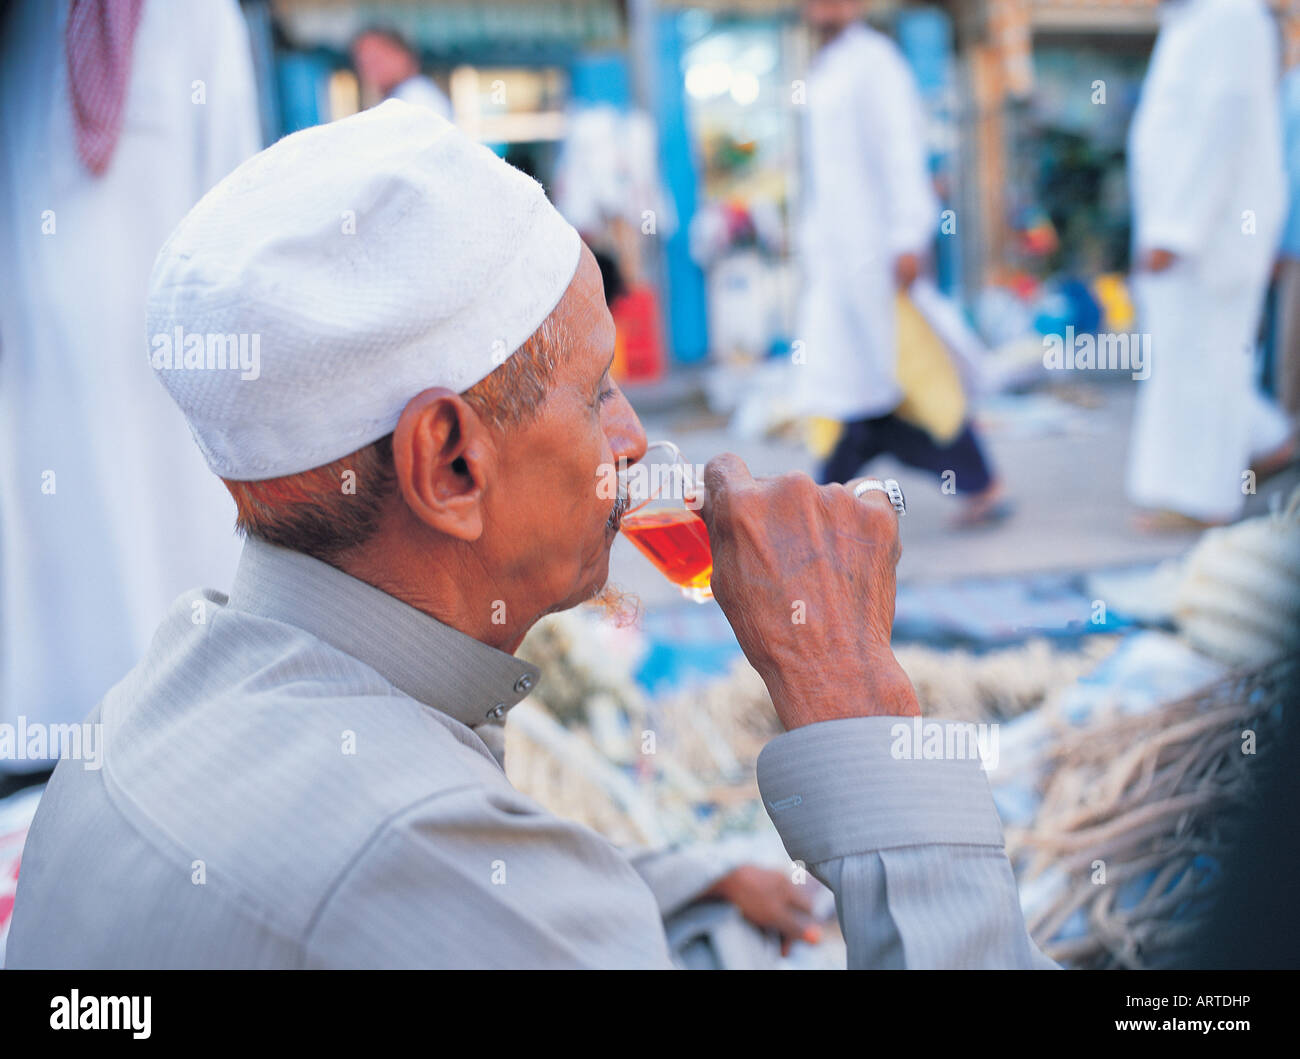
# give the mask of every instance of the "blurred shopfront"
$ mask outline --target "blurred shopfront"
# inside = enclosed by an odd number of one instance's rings
[[[1129,266],[1130,212],[1126,168],[1126,138],[1158,27],[1159,0],[947,0],[955,27],[962,88],[960,214],[969,219],[961,263],[960,288],[969,306],[985,291],[1009,289],[1017,293],[1039,331],[1050,332],[1072,323],[1077,330],[1124,329],[1132,322],[1124,278]],[[1288,66],[1300,60],[1300,5],[1291,0],[1274,0]]]
[[[624,283],[620,325],[624,378],[656,378],[673,367],[715,360],[760,360],[788,350],[800,280],[791,237],[800,194],[800,84],[810,56],[796,0],[244,0],[263,77],[266,138],[355,112],[361,99],[348,60],[349,43],[361,29],[376,25],[397,30],[417,48],[424,70],[450,98],[457,124],[537,177]],[[1122,310],[1129,235],[1124,142],[1157,26],[1157,0],[878,0],[867,5],[872,23],[895,37],[917,77],[928,113],[928,146],[936,188],[950,220],[933,245],[939,284],[966,308],[992,344],[1002,338],[998,298],[985,295],[1013,291],[1021,316],[1049,327],[1094,322]],[[1278,4],[1291,58],[1300,57],[1300,3]]]
[[[619,370],[625,379],[662,376],[672,358],[666,324],[688,337],[704,331],[702,304],[692,314],[689,296],[667,306],[661,237],[671,234],[676,216],[671,199],[661,193],[658,137],[654,117],[638,105],[638,76],[627,5],[617,0],[418,0],[355,2],[348,0],[244,0],[263,74],[264,116],[268,140],[310,125],[346,117],[361,107],[361,93],[348,56],[353,39],[364,29],[377,27],[400,34],[418,54],[421,69],[450,100],[453,120],[463,130],[539,180],[599,254],[609,287],[617,276],[619,292],[613,307],[620,334]]]

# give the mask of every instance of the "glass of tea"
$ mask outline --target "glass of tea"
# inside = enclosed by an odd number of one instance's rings
[[[713,598],[710,586],[712,559],[706,526],[698,513],[704,493],[699,470],[686,462],[680,451],[672,442],[660,441],[649,445],[643,458],[626,469],[625,486],[630,504],[621,522],[622,532],[688,599],[703,603]]]

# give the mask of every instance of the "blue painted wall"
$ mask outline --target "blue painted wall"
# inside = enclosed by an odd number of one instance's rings
[[[684,99],[684,78],[681,70],[682,48],[678,25],[681,13],[662,11],[658,14],[656,69],[655,79],[658,97],[654,109],[660,137],[660,151],[663,180],[675,204],[678,216],[678,229],[665,245],[665,260],[669,356],[677,363],[688,363],[702,361],[708,354],[707,313],[705,276],[689,255],[688,229],[696,209],[698,174],[692,151]]]
[[[576,57],[569,67],[571,99],[576,103],[593,105],[603,103],[626,109],[631,103],[630,78],[626,55],[621,52],[582,54]]]
[[[953,68],[953,32],[950,16],[936,8],[919,8],[900,11],[894,24],[899,45],[915,75],[927,107],[933,112],[942,114],[942,103],[948,91]],[[959,241],[963,227],[958,223],[955,233],[937,236],[935,246],[935,262],[939,287],[951,293],[957,285],[961,258]],[[932,165],[950,168],[953,159],[931,158]],[[944,202],[943,207],[948,208],[952,203]]]

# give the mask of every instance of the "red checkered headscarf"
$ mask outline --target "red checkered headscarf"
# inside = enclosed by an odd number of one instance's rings
[[[107,168],[121,132],[126,96],[130,78],[132,47],[144,0],[72,0],[65,32],[65,45],[70,95],[75,123],[78,153],[92,173],[100,176]]]

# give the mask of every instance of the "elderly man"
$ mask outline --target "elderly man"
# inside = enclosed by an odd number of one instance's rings
[[[187,417],[205,458],[234,494],[247,542],[230,595],[197,590],[177,600],[142,661],[89,716],[103,731],[102,769],[60,762],[28,837],[9,945],[9,966],[404,967],[667,967],[670,960],[656,899],[628,858],[594,832],[550,814],[511,787],[501,767],[503,722],[540,674],[511,654],[539,617],[599,595],[624,504],[599,488],[611,465],[640,458],[646,443],[640,423],[609,374],[615,336],[593,258],[535,183],[429,112],[393,100],[357,117],[290,136],[238,169],[191,212],[158,256],[148,314],[154,368]],[[890,498],[796,475],[757,481],[729,454],[708,464],[703,512],[715,552],[714,592],[787,728],[759,759],[761,794],[790,854],[835,890],[852,966],[1047,966],[1027,935],[981,762],[899,750],[918,710],[913,691],[889,648],[899,536]],[[215,333],[260,354],[218,364],[200,337]],[[808,620],[790,621],[795,599]]]

